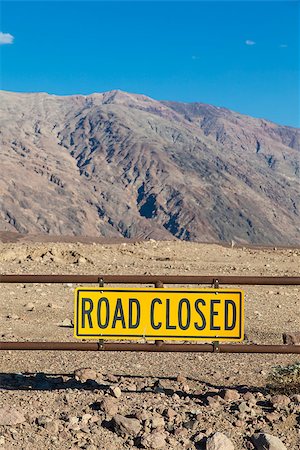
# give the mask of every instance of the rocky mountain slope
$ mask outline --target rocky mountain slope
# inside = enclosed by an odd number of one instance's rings
[[[186,240],[236,242],[247,242],[259,244],[299,244],[299,180],[300,130],[245,116],[226,109],[198,103],[160,102],[145,96],[116,91],[106,93],[63,97],[41,93],[37,94],[0,93],[0,149],[1,161],[0,192],[0,230],[61,235],[80,235],[162,239],[174,237]]]

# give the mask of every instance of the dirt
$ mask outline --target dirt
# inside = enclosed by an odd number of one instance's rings
[[[235,449],[254,448],[253,434],[261,431],[278,437],[288,449],[300,449],[300,399],[292,393],[278,405],[274,399],[274,393],[267,390],[268,376],[273,366],[299,363],[299,355],[202,354],[192,353],[146,353],[42,352],[0,351],[0,424],[1,409],[6,407],[23,415],[24,420],[14,425],[0,425],[0,449],[102,449],[109,450],[127,448],[205,449],[210,436],[221,431],[232,441]],[[151,240],[147,242],[108,244],[13,242],[0,243],[0,273],[63,274],[181,274],[298,276],[300,249],[283,249],[231,248],[215,245],[179,242],[158,242]],[[74,341],[73,328],[60,326],[65,319],[73,320],[73,300],[75,284],[54,285],[46,284],[2,284],[0,294],[0,341]],[[282,344],[282,332],[300,331],[299,303],[300,286],[245,286],[245,317],[246,343]],[[119,415],[139,420],[140,428],[134,421],[135,431],[121,432],[115,408],[104,410],[101,402],[105,398],[113,399]],[[94,369],[95,377],[86,381],[75,379],[74,371],[81,367]],[[233,399],[229,400],[225,389],[234,390]]]

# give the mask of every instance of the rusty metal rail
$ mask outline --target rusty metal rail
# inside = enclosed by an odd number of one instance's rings
[[[218,344],[218,347],[214,344],[169,344],[158,341],[160,343],[108,343],[92,342],[94,343],[75,342],[0,342],[0,350],[24,350],[31,351],[35,350],[60,351],[123,351],[134,352],[138,351],[145,352],[198,352],[221,353],[273,353],[296,354],[300,354],[300,345],[277,345],[235,344]]]
[[[20,275],[11,274],[7,275],[0,275],[0,283],[55,283],[59,284],[64,283],[97,283],[101,280],[106,283],[135,284],[155,284],[159,282],[166,284],[202,284],[213,285],[217,279],[220,284],[237,285],[300,285],[300,277],[276,276],[271,277],[265,276],[225,276],[217,275],[213,276],[191,275],[178,276],[170,275],[95,275],[76,275],[71,274],[65,275],[36,275],[24,274]]]
[[[247,353],[300,354],[300,345],[269,345],[247,344],[231,344],[207,343],[201,344],[195,343],[191,344],[187,343],[169,344],[162,341],[155,341],[155,343],[140,343],[96,342],[0,342],[0,351],[18,350],[23,351],[36,351],[40,350],[55,351],[124,351],[133,352],[137,351],[146,352],[198,352],[221,353]],[[224,276],[218,275],[214,276],[190,275],[181,276],[165,275],[79,275],[75,274],[61,275],[38,275],[24,274],[20,275],[10,274],[8,275],[0,275],[0,283],[72,283],[76,284],[95,283],[102,285],[106,283],[123,284],[153,284],[157,287],[161,287],[165,284],[203,284],[215,286],[226,285],[300,285],[300,277],[281,276],[277,277],[257,276]]]

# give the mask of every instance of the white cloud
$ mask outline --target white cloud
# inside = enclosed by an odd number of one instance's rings
[[[8,44],[12,44],[14,39],[14,36],[9,33],[6,33],[0,32],[0,45]]]
[[[280,44],[280,46],[278,47],[282,48],[286,48],[289,46],[286,44]]]
[[[251,40],[246,40],[245,43],[246,45],[251,46],[255,45],[257,43],[255,41]]]
[[[192,58],[192,60],[196,60],[200,59],[200,57],[196,55],[193,55]]]

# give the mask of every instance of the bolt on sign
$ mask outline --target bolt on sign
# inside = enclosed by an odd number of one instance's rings
[[[152,340],[162,339],[169,340],[199,340],[240,341],[244,340],[244,291],[225,289],[173,289],[161,288],[98,288],[80,287],[75,290],[74,327],[74,337],[84,339],[132,339],[137,340],[141,339]]]

